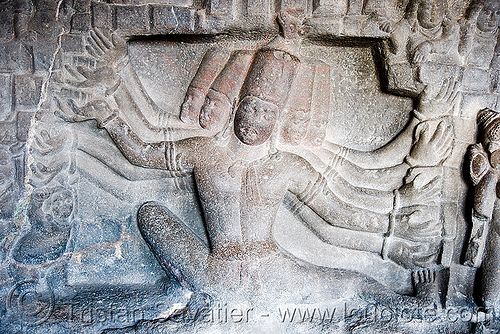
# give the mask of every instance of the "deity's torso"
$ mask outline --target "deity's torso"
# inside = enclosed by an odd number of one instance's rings
[[[225,247],[264,244],[273,244],[272,237],[272,226],[278,209],[288,188],[293,181],[293,161],[300,158],[292,154],[278,152],[253,161],[246,161],[241,159],[225,147],[213,145],[210,150],[205,150],[199,156],[199,162],[194,164],[194,175],[198,193],[202,207],[211,245],[214,252],[221,247]]]

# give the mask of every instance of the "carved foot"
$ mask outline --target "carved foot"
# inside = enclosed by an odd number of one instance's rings
[[[413,282],[416,293],[416,297],[424,301],[433,303],[440,307],[442,306],[440,299],[439,291],[439,287],[440,283],[438,270],[433,269],[425,268],[417,270],[412,273]]]

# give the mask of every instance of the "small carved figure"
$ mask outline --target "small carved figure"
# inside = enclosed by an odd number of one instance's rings
[[[475,67],[486,69],[490,68],[495,56],[498,56],[498,48],[496,47],[499,33],[500,15],[500,2],[492,0],[476,0],[472,2],[467,11],[466,16],[461,28],[461,40],[459,46],[459,52],[464,59],[465,65],[471,65]]]
[[[473,86],[477,86],[477,77],[482,76],[489,76],[489,88],[493,91],[498,91],[500,76],[500,46],[499,42],[500,36],[499,32],[500,20],[500,4],[494,0],[477,0],[472,2],[467,11],[465,19],[461,29],[461,40],[459,46],[459,51],[464,60],[464,64],[467,68],[464,76],[469,77]],[[480,73],[485,70],[488,74]],[[473,71],[468,75],[467,71]]]
[[[41,188],[37,189],[32,193],[28,210],[28,218],[30,223],[31,229],[19,239],[14,247],[13,253],[13,257],[16,261],[27,264],[39,264],[47,261],[54,260],[61,256],[65,250],[69,238],[70,230],[71,217],[74,207],[74,197],[72,191],[61,187],[53,188]]]
[[[482,267],[482,297],[484,305],[488,308],[498,306],[500,302],[500,281],[497,273],[500,268],[499,245],[500,238],[499,233],[498,218],[494,213],[499,195],[498,190],[500,178],[500,113],[489,109],[483,109],[478,113],[477,120],[481,139],[480,143],[472,145],[469,150],[469,171],[472,182],[475,188],[473,207],[471,217],[472,223],[470,236],[465,257],[465,264],[477,268]]]
[[[455,24],[450,16],[446,2],[433,0],[411,0],[408,4],[404,19],[399,22],[394,26],[389,22],[382,23],[381,28],[385,31],[391,33],[391,52],[399,58],[404,57],[409,62],[414,64],[429,60],[430,56],[434,54],[446,55],[450,52],[454,42],[458,39],[458,25]]]
[[[417,96],[433,77],[436,66],[443,69],[443,64],[454,65],[459,64],[459,58],[457,50],[459,38],[459,26],[449,13],[447,1],[431,0],[409,0],[404,18],[395,24],[386,19],[381,19],[380,29],[390,34],[386,55],[388,89],[395,92],[411,96]]]

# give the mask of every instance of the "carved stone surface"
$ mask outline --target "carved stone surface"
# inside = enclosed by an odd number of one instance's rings
[[[7,333],[192,333],[260,332],[281,333],[496,333],[500,331],[500,239],[499,235],[500,125],[500,5],[499,0],[321,0],[317,1],[223,0],[0,0],[0,331]]]

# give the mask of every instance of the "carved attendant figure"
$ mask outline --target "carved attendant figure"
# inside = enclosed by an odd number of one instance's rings
[[[500,278],[498,274],[500,267],[500,233],[498,219],[494,214],[497,203],[500,175],[500,113],[489,109],[483,109],[478,114],[477,121],[482,138],[482,142],[471,146],[469,151],[470,157],[470,175],[475,188],[474,202],[472,213],[472,228],[469,242],[465,258],[465,264],[477,268],[482,266],[483,270],[482,283],[482,299],[486,307],[498,306],[500,301]]]
[[[446,54],[450,51],[458,31],[458,26],[452,22],[448,12],[446,2],[434,0],[410,0],[407,7],[405,18],[396,24],[394,29],[389,22],[385,21],[381,24],[381,29],[391,33],[392,51],[397,57],[399,61],[393,60],[395,62],[401,62],[408,61],[412,63],[418,63],[423,61],[427,61],[432,54]]]
[[[489,68],[494,56],[499,51],[494,49],[497,43],[499,22],[500,22],[500,4],[496,1],[487,1],[473,1],[467,11],[465,24],[462,27],[462,38],[459,47],[460,54],[465,58],[466,65],[472,65],[479,68]]]
[[[473,1],[467,11],[466,18],[461,30],[462,37],[459,46],[459,51],[464,60],[465,65],[470,68],[468,71],[476,71],[470,75],[479,76],[475,72],[482,70],[489,71],[491,89],[496,91],[499,87],[500,74],[500,45],[498,41],[500,37],[499,31],[500,19],[500,2],[493,0],[483,0],[481,1]]]

